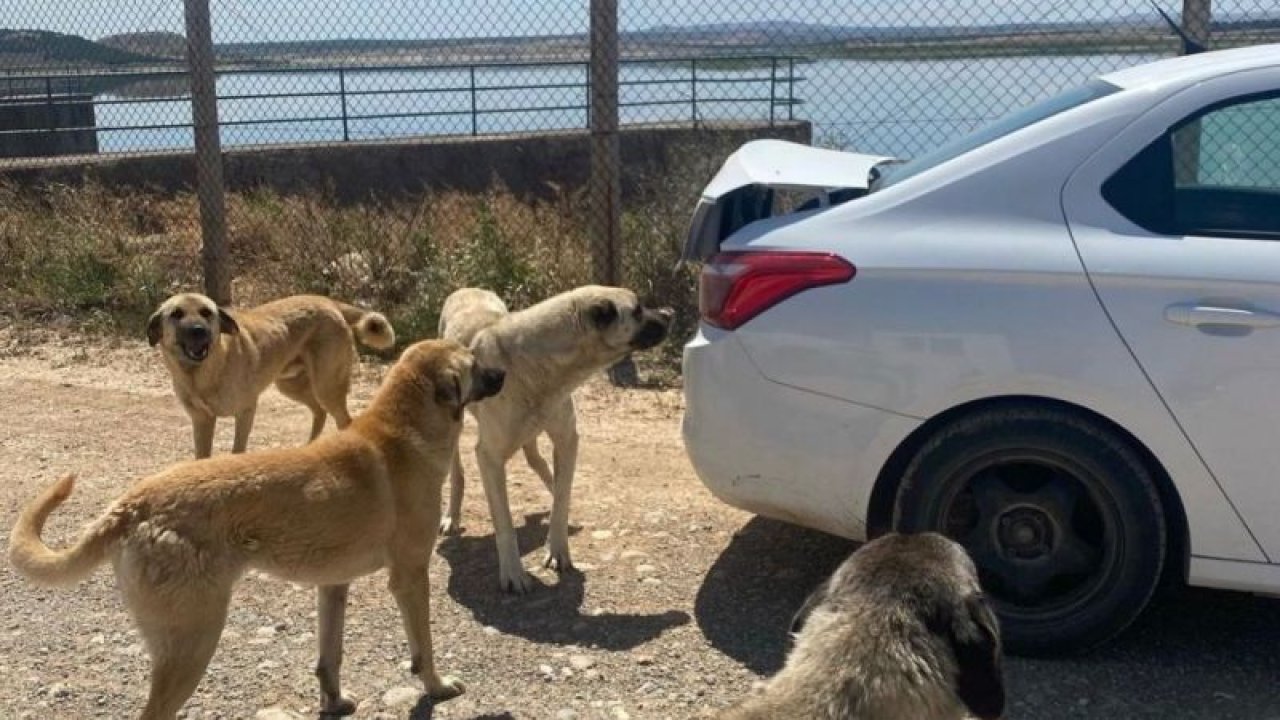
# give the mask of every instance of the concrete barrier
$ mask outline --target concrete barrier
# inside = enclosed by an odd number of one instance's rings
[[[585,186],[589,173],[589,136],[585,130],[485,136],[435,137],[389,141],[241,148],[224,152],[224,174],[228,189],[238,192],[266,186],[287,194],[327,189],[341,202],[419,194],[426,191],[482,192],[499,183],[517,196],[543,198]],[[704,123],[697,127],[686,124],[638,125],[624,127],[620,137],[624,196],[643,180],[661,176],[677,154],[705,150],[725,153],[745,141],[769,137],[810,143],[812,125],[802,120],[775,123]],[[195,175],[191,153],[156,153],[143,155],[54,158],[28,163],[0,163],[0,178],[25,185],[93,181],[113,187],[170,192],[191,189]]]
[[[0,96],[0,158],[19,158],[76,155],[97,153],[98,149],[95,127],[95,115],[92,95],[84,94],[36,95]]]

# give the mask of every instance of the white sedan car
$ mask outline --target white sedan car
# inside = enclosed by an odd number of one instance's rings
[[[774,141],[749,142],[730,157],[706,190],[693,219],[685,257],[702,262],[700,331],[686,347],[684,441],[699,478],[719,497],[733,506],[858,540],[892,529],[942,531],[967,546],[1001,614],[1006,643],[1015,653],[1059,652],[1094,647],[1136,618],[1164,575],[1196,585],[1280,594],[1280,45],[1180,57],[1106,74],[907,163]]]

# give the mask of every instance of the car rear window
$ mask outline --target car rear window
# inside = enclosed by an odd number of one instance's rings
[[[919,157],[898,165],[893,165],[881,168],[881,177],[873,184],[872,191],[895,184],[1021,129],[1071,109],[1078,107],[1116,92],[1120,89],[1107,82],[1095,79],[1089,83],[1079,86],[1016,111],[969,134],[950,141]]]

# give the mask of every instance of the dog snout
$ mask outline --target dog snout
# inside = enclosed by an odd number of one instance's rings
[[[633,336],[632,341],[633,348],[640,350],[648,349],[656,346],[665,340],[675,313],[669,308],[661,308],[645,312],[644,318],[639,328]]]
[[[476,395],[476,399],[481,399],[494,396],[500,392],[504,385],[506,375],[505,371],[499,368],[482,368],[477,371]]]
[[[194,324],[185,328],[185,333],[193,339],[199,340],[208,339],[210,335],[209,328],[202,324]]]

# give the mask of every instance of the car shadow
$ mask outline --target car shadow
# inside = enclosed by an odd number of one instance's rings
[[[1055,659],[1007,658],[1006,673],[1010,702],[1007,717],[1051,720],[1088,717],[1245,719],[1280,718],[1280,604],[1278,600],[1241,593],[1193,588],[1163,589],[1134,624],[1110,643],[1085,654]],[[762,676],[780,669],[789,650],[788,625],[803,600],[857,545],[851,541],[757,517],[742,527],[708,572],[695,600],[695,619],[710,644]]]
[[[688,613],[673,611],[651,615],[609,613],[583,614],[581,608],[585,595],[584,574],[575,570],[560,573],[558,582],[550,586],[535,576],[535,587],[528,595],[519,596],[499,591],[497,581],[498,564],[494,538],[491,533],[482,536],[464,535],[442,538],[436,551],[451,565],[446,592],[459,604],[471,610],[476,621],[502,632],[545,644],[592,646],[611,651],[628,650],[656,638],[667,629],[689,623]],[[516,527],[519,546],[541,556],[547,530],[541,520],[546,513],[527,515],[525,524]]]

